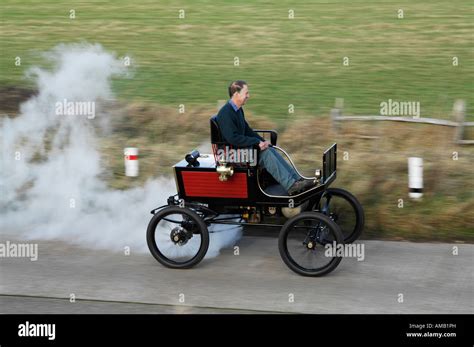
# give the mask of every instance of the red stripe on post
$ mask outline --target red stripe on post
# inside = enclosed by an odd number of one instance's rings
[[[125,158],[127,160],[138,160],[138,155],[126,155]]]

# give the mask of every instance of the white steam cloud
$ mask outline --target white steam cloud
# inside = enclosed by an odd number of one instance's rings
[[[98,178],[102,171],[96,132],[91,122],[107,125],[110,115],[102,105],[104,101],[113,99],[110,83],[112,77],[119,77],[126,74],[123,64],[115,55],[107,52],[99,45],[82,44],[78,45],[60,45],[45,55],[54,67],[50,70],[35,68],[29,72],[30,77],[35,78],[39,93],[21,105],[19,117],[14,118],[0,117],[0,133],[2,145],[0,187],[0,229],[2,234],[9,235],[15,234],[27,239],[58,239],[85,247],[121,251],[128,246],[132,252],[148,252],[146,241],[146,227],[151,217],[150,210],[166,203],[167,198],[176,193],[174,181],[168,178],[160,178],[148,181],[143,187],[122,191],[112,191]],[[221,248],[232,246],[241,235],[241,227],[225,227],[225,231],[212,233],[207,257],[216,256]],[[92,102],[95,106],[95,118],[85,115],[57,114],[57,102],[64,104],[64,100],[75,102]],[[214,225],[209,231],[222,231],[216,229]]]

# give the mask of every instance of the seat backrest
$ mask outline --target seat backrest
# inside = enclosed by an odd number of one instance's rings
[[[214,116],[210,118],[210,125],[211,143],[214,144],[223,144],[224,142],[217,120],[217,115],[214,115]]]
[[[216,163],[220,163],[218,152],[223,149],[226,154],[228,150],[232,150],[233,146],[225,141],[220,130],[217,120],[217,115],[210,118],[210,130],[212,149]],[[252,162],[233,163],[232,166],[237,167],[244,167],[255,166],[258,161],[258,152],[257,155]]]

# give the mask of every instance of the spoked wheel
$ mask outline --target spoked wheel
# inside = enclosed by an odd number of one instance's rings
[[[305,276],[322,276],[334,270],[343,258],[335,256],[338,245],[343,245],[343,236],[337,224],[329,218],[317,212],[305,212],[289,219],[282,228],[279,237],[279,248],[280,254],[284,262],[290,269],[299,274]],[[326,245],[330,245],[330,249],[326,247]],[[332,248],[335,252],[330,252]]]
[[[345,190],[337,188],[328,188],[319,203],[318,207],[314,209],[326,215],[334,221],[340,228],[344,237],[344,243],[352,243],[360,237],[364,226],[364,212],[360,203],[352,194]]]
[[[156,213],[149,223],[147,231],[147,241],[151,254],[163,265],[172,268],[189,268],[195,265],[201,261],[207,252],[209,244],[209,233],[206,225],[200,217],[191,209],[172,206],[163,209]]]

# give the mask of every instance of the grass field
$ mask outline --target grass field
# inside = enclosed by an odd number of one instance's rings
[[[226,99],[226,87],[231,80],[239,78],[249,81],[253,99],[246,108],[254,114],[270,118],[283,126],[294,116],[319,116],[327,114],[337,97],[345,99],[345,111],[350,114],[379,114],[380,102],[390,99],[421,102],[421,116],[449,118],[453,101],[460,98],[467,101],[469,114],[474,103],[474,68],[473,3],[467,0],[411,2],[361,1],[346,0],[329,2],[259,1],[253,2],[221,1],[162,1],[148,0],[136,2],[124,1],[82,1],[72,2],[52,0],[31,1],[3,0],[1,6],[0,57],[0,85],[19,85],[27,83],[22,77],[26,69],[40,62],[38,52],[50,49],[59,43],[87,41],[99,43],[120,56],[131,56],[134,78],[116,81],[115,88],[120,98],[127,100],[143,100],[177,108],[180,103],[190,108],[201,105],[215,106],[218,99]],[[288,104],[294,104],[295,114],[288,114]],[[179,9],[185,9],[185,19],[179,19]],[[14,64],[16,56],[21,57],[21,67]],[[343,57],[349,57],[349,66],[343,66]],[[453,57],[457,57],[460,65],[452,66]],[[75,19],[69,18],[71,8],[75,10]],[[294,10],[294,19],[289,19],[289,9]],[[398,9],[403,9],[403,19],[398,18]],[[240,65],[234,67],[234,57],[238,57]]]

